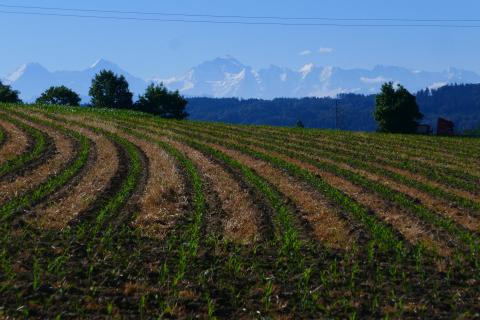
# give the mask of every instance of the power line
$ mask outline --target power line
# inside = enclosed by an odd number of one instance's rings
[[[0,7],[11,8],[46,10],[78,12],[112,13],[119,14],[151,15],[168,16],[198,17],[228,19],[264,19],[287,20],[313,20],[336,21],[373,21],[406,22],[450,22],[448,23],[457,22],[480,22],[480,19],[424,19],[402,18],[343,18],[321,17],[299,17],[277,16],[257,16],[235,15],[224,15],[202,14],[180,13],[155,12],[137,11],[106,10],[92,9],[69,8],[61,7],[28,6],[15,5],[0,4]]]
[[[95,15],[66,14],[60,13],[31,12],[21,11],[6,11],[0,10],[0,14],[30,15],[41,16],[69,17],[78,18],[88,18],[110,20],[142,21],[147,22],[168,22],[191,23],[214,24],[247,25],[261,25],[284,26],[295,26],[300,27],[304,26],[319,27],[383,27],[387,28],[406,27],[415,27],[420,28],[424,27],[429,28],[461,28],[465,29],[472,28],[476,29],[480,27],[480,25],[450,24],[371,24],[373,23],[365,24],[323,23],[298,23],[276,22],[248,21],[236,21],[214,20],[202,19],[204,20],[180,19],[149,18],[117,16]]]

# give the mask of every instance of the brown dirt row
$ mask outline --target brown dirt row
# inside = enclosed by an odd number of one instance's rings
[[[4,203],[13,197],[24,192],[31,189],[35,186],[46,180],[50,177],[55,175],[63,169],[74,156],[74,148],[76,141],[54,129],[18,118],[29,125],[46,133],[52,140],[53,148],[54,148],[52,157],[48,158],[42,158],[42,163],[39,164],[27,174],[14,176],[8,181],[3,181],[0,185],[0,203]]]
[[[472,231],[476,232],[480,232],[480,218],[472,216],[468,211],[460,208],[453,203],[447,201],[447,200],[435,197],[425,192],[420,191],[384,178],[367,171],[350,168],[349,169],[374,181],[385,184],[394,190],[404,194],[415,200],[429,209],[434,211],[443,216],[452,219],[457,223]],[[348,169],[348,166],[343,167]]]
[[[431,165],[444,167],[456,169],[469,172],[480,176],[480,171],[476,162],[468,163],[443,152],[444,153],[438,153],[439,156],[437,160],[432,160],[421,156],[421,153],[416,157],[412,156],[408,156],[408,159],[413,160],[418,160],[423,162],[427,165]],[[349,141],[347,137],[343,137],[343,141],[339,141],[328,136],[323,135],[312,138],[312,142],[313,141],[321,145],[323,144],[334,145],[339,148],[345,150],[349,150],[348,145]],[[298,135],[286,133],[285,138],[290,142],[302,141]],[[369,143],[365,142],[355,142],[356,145],[363,145],[365,150],[370,150],[371,143]],[[366,134],[365,138],[367,139],[370,134]],[[361,135],[364,133],[357,133],[357,135]],[[271,132],[273,134],[277,134],[272,131]],[[399,151],[402,153],[402,150]]]
[[[480,164],[480,158],[474,160],[474,162],[466,164],[455,155],[455,150],[447,149],[439,150],[424,149],[427,143],[426,140],[423,144],[422,149],[416,150],[413,147],[404,145],[400,142],[395,142],[391,141],[399,145],[399,153],[405,154],[404,150],[408,150],[418,152],[418,156],[413,156],[409,155],[407,159],[424,161],[427,165],[430,163],[436,165],[449,166],[463,170],[468,166],[480,174],[477,164]],[[371,133],[355,133],[356,137],[362,136],[364,140],[362,141],[355,141],[354,144],[364,146],[365,150],[371,150],[370,146],[373,144],[381,146],[387,145],[388,142],[371,141],[370,139]],[[338,139],[333,139],[319,135],[311,140],[321,143],[328,143],[338,145],[343,145],[348,149],[348,136],[343,136],[343,142],[338,142]],[[432,154],[432,152],[438,156],[438,160],[431,160],[421,155],[424,154]],[[299,138],[298,136],[290,135],[292,139]],[[390,145],[386,152],[391,152],[391,147]]]
[[[176,225],[180,218],[184,217],[189,205],[185,183],[180,171],[175,162],[167,153],[156,144],[148,142],[132,137],[127,137],[130,141],[138,146],[146,155],[148,159],[150,175],[144,192],[139,201],[139,212],[134,222],[134,226],[142,230],[144,235],[161,240],[165,238],[170,230]]]
[[[92,147],[95,151],[94,156],[86,166],[86,171],[79,182],[75,186],[70,185],[68,191],[59,199],[51,199],[50,201],[42,203],[33,209],[34,215],[29,218],[29,222],[39,227],[49,229],[63,229],[75,218],[82,212],[88,208],[102,191],[106,189],[117,171],[119,166],[118,153],[114,144],[105,137],[86,129],[76,126],[67,126],[68,128],[76,131],[85,136],[92,141]],[[47,118],[37,115],[37,117],[46,119]]]
[[[480,230],[480,218],[471,214],[466,210],[459,208],[456,204],[417,189],[396,182],[386,177],[378,175],[372,172],[368,172],[364,170],[354,168],[345,163],[338,163],[326,157],[318,157],[317,155],[316,159],[340,166],[341,168],[346,169],[364,176],[370,179],[387,185],[395,190],[403,193],[414,199],[417,199],[420,203],[428,208],[437,212],[442,215],[451,219],[468,229],[477,232]],[[440,188],[447,192],[452,192],[462,197],[475,201],[479,201],[478,197],[468,192],[452,188],[445,186],[423,177],[419,177],[407,171],[383,165],[378,166],[404,176],[410,179],[429,184]],[[312,156],[306,152],[303,152],[303,155]]]
[[[393,166],[375,163],[375,165],[379,167],[407,177],[410,179],[437,187],[447,192],[455,194],[462,197],[475,200],[478,199],[478,196],[468,191],[457,188],[451,186],[446,183],[442,183],[438,181],[433,180],[423,175],[415,174],[410,171],[399,168]],[[463,171],[473,173],[467,169],[467,171],[464,165],[462,168],[456,167],[455,169],[459,169]],[[340,150],[346,150],[346,148],[340,147],[336,145],[334,146]],[[425,165],[429,165],[426,162]]]
[[[361,227],[355,226],[355,222],[350,219],[344,220],[338,216],[341,215],[346,216],[341,213],[317,192],[313,190],[306,185],[283,172],[274,168],[267,163],[250,157],[230,149],[217,145],[209,145],[223,152],[251,168],[264,178],[275,186],[282,193],[292,201],[302,216],[302,220],[309,224],[309,229],[313,229],[313,234],[326,245],[333,248],[340,248],[347,249],[362,238],[367,238]],[[189,152],[181,144],[169,141],[177,147],[185,153]],[[221,171],[213,171],[214,178]],[[221,195],[224,190],[217,190]],[[223,199],[223,203],[229,200]],[[237,213],[237,216],[243,217]],[[228,182],[222,184],[228,184]]]
[[[423,162],[426,165],[430,165],[444,167],[454,168],[460,170],[464,170],[468,167],[468,172],[474,171],[480,175],[480,172],[475,162],[469,163],[467,164],[465,163],[457,157],[452,156],[453,153],[449,154],[445,152],[435,152],[439,159],[433,160],[428,158],[421,155],[430,152],[428,151],[414,150],[409,147],[405,149],[409,150],[410,155],[407,155],[404,150],[406,147],[402,146],[397,152],[402,155],[404,155],[410,160],[415,160]],[[317,140],[316,141],[321,144],[327,143],[334,144],[340,146],[348,151],[348,140],[342,143],[339,143],[335,140]],[[370,150],[371,143],[362,143],[354,142],[358,145],[363,145],[365,150]],[[385,149],[388,153],[392,152],[390,146],[389,149]],[[415,155],[411,155],[410,151],[414,151]]]
[[[266,162],[251,157],[241,153],[224,147],[219,145],[210,144],[210,146],[221,151],[252,169],[258,174],[271,183],[284,195],[293,201],[295,205],[299,210],[303,220],[307,221],[312,229],[315,236],[325,245],[332,248],[345,249],[351,248],[354,243],[358,242],[359,235],[354,233],[360,229],[355,230],[352,225],[347,225],[354,222],[345,220],[340,217],[341,213],[317,192],[313,191],[301,182],[282,171],[275,168]]]
[[[238,181],[221,166],[210,159],[200,152],[192,148],[173,140],[168,140],[169,143],[189,157],[198,167],[200,171],[206,178],[206,180],[211,182],[211,187],[219,199],[222,210],[225,216],[219,218],[224,237],[229,240],[244,244],[253,243],[259,240],[260,234],[260,218],[262,214],[258,206],[254,203],[248,190],[239,185]]]
[[[134,197],[130,202],[138,202],[130,205],[138,206],[135,219],[133,225],[139,228],[145,236],[155,238],[160,240],[164,238],[180,218],[184,216],[188,206],[187,192],[183,178],[173,159],[155,143],[143,140],[127,134],[115,127],[113,123],[103,122],[99,120],[81,116],[69,115],[61,116],[67,120],[86,121],[90,124],[113,133],[128,140],[137,146],[145,155],[146,159],[145,163],[148,168],[148,178],[146,178],[144,190]]]
[[[315,157],[316,159],[337,165],[343,169],[345,169],[361,175],[369,179],[386,185],[394,190],[402,193],[416,200],[427,208],[455,221],[469,230],[477,232],[480,230],[480,218],[472,216],[468,211],[460,208],[453,203],[441,198],[432,195],[422,191],[396,182],[386,177],[381,176],[374,173],[359,169],[354,168],[344,163],[338,163],[326,158]]]
[[[26,151],[28,147],[29,141],[27,134],[22,130],[13,124],[7,121],[0,120],[0,124],[5,131],[6,140],[0,149],[0,164],[20,155]]]
[[[433,229],[424,222],[414,217],[402,208],[395,206],[389,202],[352,184],[348,181],[322,171],[325,180],[335,186],[338,185],[345,187],[340,189],[350,195],[354,199],[368,208],[375,212],[383,219],[393,226],[397,230],[412,244],[422,243],[433,251],[445,256],[452,253],[451,248],[453,241],[450,236]],[[289,161],[295,161],[302,167],[308,166],[310,170],[318,173],[319,169],[294,159],[286,158],[285,156],[269,152]],[[339,165],[350,170],[351,168],[344,164]],[[256,149],[265,153],[267,150],[260,149]],[[457,215],[457,219],[460,217],[465,217],[465,215]],[[470,217],[469,220],[462,219],[463,222],[469,221],[471,224]],[[331,161],[327,159],[320,159],[322,160]],[[384,179],[379,179],[379,181],[384,181]]]
[[[4,139],[0,140],[0,150],[1,150],[6,142],[7,140],[8,142],[8,133],[2,125],[0,122],[0,131],[3,132],[3,138]]]
[[[26,163],[20,168],[18,168],[0,177],[0,182],[5,183],[10,183],[20,177],[24,177],[32,174],[38,167],[51,159],[54,155],[56,151],[56,147],[52,138],[48,134],[44,134],[46,146],[45,150],[36,158]],[[27,150],[24,152],[30,152],[34,147],[34,139],[27,133]],[[15,119],[27,123],[29,123],[23,119],[17,118]]]
[[[444,256],[450,256],[453,252],[450,246],[451,239],[444,239],[439,237],[430,226],[427,226],[424,222],[413,216],[403,209],[378,196],[375,194],[355,185],[347,180],[327,172],[307,163],[277,153],[262,149],[256,149],[261,152],[265,152],[306,169],[319,176],[331,185],[340,190],[362,205],[370,210],[395,229],[399,231],[405,239],[413,245],[421,243],[429,249],[438,254]]]
[[[439,188],[447,192],[455,194],[462,197],[475,200],[478,199],[478,196],[468,191],[453,187],[447,184],[442,183],[438,181],[433,180],[425,176],[416,174],[406,170],[389,165],[374,163],[375,165],[379,167],[393,172],[407,177],[411,179],[419,182],[426,183]],[[333,144],[341,153],[342,151],[349,152],[347,145],[346,147],[341,143],[323,138],[320,138],[316,140],[319,146],[325,145],[331,147]],[[473,172],[469,169],[466,169],[465,164],[460,167],[455,167],[455,169],[471,173]],[[287,138],[289,142],[293,143],[298,142],[302,142],[296,137],[294,138]],[[366,152],[368,152],[368,147],[365,148]],[[434,165],[438,165],[438,163],[431,163]],[[382,155],[378,157],[383,158]],[[429,165],[426,162],[425,165]]]
[[[412,160],[421,161],[427,166],[432,166],[439,165],[444,168],[458,170],[462,171],[467,172],[476,176],[480,177],[479,162],[472,161],[467,163],[463,160],[452,157],[452,161],[445,161],[445,154],[440,154],[437,156],[441,162],[437,162],[436,160],[423,157],[419,156],[410,156],[409,159]]]
[[[338,188],[366,207],[370,209],[378,215],[404,236],[406,240],[413,244],[422,243],[427,247],[441,255],[446,256],[452,253],[451,248],[453,241],[449,236],[443,233],[440,237],[438,230],[433,230],[431,226],[413,216],[403,209],[396,206],[385,199],[356,186],[346,180],[323,171],[311,165],[302,162],[264,149],[251,147],[261,152],[266,152],[290,162],[294,163],[319,175],[332,185]],[[320,159],[323,160],[331,161],[327,159]],[[345,166],[343,163],[339,166]],[[448,239],[443,238],[448,237]]]
[[[480,203],[480,200],[478,196],[468,191],[453,187],[447,184],[440,183],[437,181],[432,180],[427,177],[420,175],[415,174],[409,171],[388,166],[384,165],[377,165],[380,167],[406,177],[412,180],[426,184],[429,184],[442,190],[446,192],[454,194],[461,197],[476,201]]]
[[[150,165],[150,178],[147,184],[146,193],[139,199],[140,208],[135,225],[141,228],[146,235],[160,239],[164,238],[168,232],[184,214],[188,205],[186,191],[179,173],[173,161],[158,145],[127,135],[113,125],[100,121],[87,118],[89,123],[112,132],[128,139],[142,149],[147,155]],[[219,225],[227,239],[243,243],[250,243],[258,239],[258,218],[260,214],[255,205],[251,200],[247,190],[240,188],[237,182],[219,165],[215,163],[196,150],[174,141],[167,141],[190,157],[198,166],[204,176],[206,184],[207,199],[210,203],[210,209],[207,218],[211,228],[215,224]],[[83,120],[73,116],[65,116],[74,120]],[[220,206],[222,211],[216,212]],[[214,192],[208,192],[210,188]],[[222,213],[227,214],[226,218]]]
[[[446,234],[439,235],[439,231],[434,229],[429,225],[415,217],[405,210],[374,194],[356,186],[349,181],[320,170],[315,167],[297,160],[272,152],[263,149],[257,148],[258,151],[270,153],[285,160],[296,164],[319,175],[329,183],[349,195],[355,200],[369,209],[389,224],[403,236],[406,240],[412,244],[416,244],[421,243],[431,250],[442,256],[448,256],[452,254],[452,247],[453,240],[449,237],[445,240]]]

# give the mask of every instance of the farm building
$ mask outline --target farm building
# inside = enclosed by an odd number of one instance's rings
[[[438,118],[437,125],[437,135],[452,136],[454,135],[454,123],[451,121],[447,120],[443,118]]]

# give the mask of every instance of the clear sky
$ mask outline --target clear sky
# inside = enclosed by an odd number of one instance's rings
[[[223,55],[230,54],[246,64],[258,67],[273,64],[295,68],[310,62],[320,65],[332,65],[346,68],[361,67],[369,68],[379,64],[404,66],[412,69],[441,70],[451,66],[480,72],[480,28],[451,29],[439,28],[398,27],[394,28],[376,27],[290,26],[206,24],[171,22],[120,21],[100,19],[9,14],[0,13],[0,33],[1,37],[0,76],[5,76],[25,62],[38,62],[51,70],[74,70],[86,68],[101,57],[115,62],[134,74],[146,78],[157,76],[163,77],[180,74],[198,63]],[[15,5],[112,10],[199,14],[301,17],[354,18],[461,19],[479,19],[471,24],[480,25],[480,0],[404,0],[400,1],[380,0],[208,0],[127,0],[82,1],[38,0],[0,0],[0,5]],[[37,10],[0,7],[0,11],[47,12]]]

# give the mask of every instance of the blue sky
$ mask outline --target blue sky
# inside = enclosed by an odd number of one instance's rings
[[[395,65],[424,70],[442,70],[452,66],[480,72],[480,28],[462,29],[422,28],[346,28],[309,26],[305,27],[226,25],[103,20],[65,17],[10,15],[0,13],[0,26],[2,41],[0,60],[0,76],[4,76],[26,62],[39,62],[51,70],[73,70],[86,68],[99,58],[105,58],[117,63],[134,74],[146,78],[157,76],[165,77],[182,73],[194,65],[221,55],[230,54],[246,64],[259,68],[271,64],[296,68],[310,62],[320,65],[331,65],[345,68],[364,67],[370,68],[376,65]],[[356,18],[473,19],[480,19],[480,1],[412,0],[393,1],[377,0],[297,0],[293,1],[253,0],[231,1],[209,0],[180,0],[170,1],[139,0],[135,1],[119,0],[69,2],[56,0],[28,1],[14,0],[0,0],[0,4],[97,9],[129,10],[155,12],[232,15]],[[3,12],[21,9],[0,8]]]

